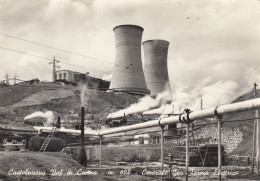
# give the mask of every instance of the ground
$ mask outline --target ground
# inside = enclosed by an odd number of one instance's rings
[[[8,152],[0,151],[0,179],[13,181],[14,180],[48,180],[54,181],[55,180],[59,181],[63,180],[68,181],[72,180],[75,181],[91,180],[106,181],[111,181],[115,180],[120,181],[130,180],[137,181],[142,180],[144,181],[149,180],[153,181],[160,180],[161,176],[153,176],[154,171],[160,171],[160,163],[133,163],[127,166],[109,166],[103,165],[100,167],[96,164],[90,164],[87,168],[80,165],[67,154],[58,152],[24,152]],[[234,180],[238,181],[255,180],[260,180],[260,176],[256,176],[255,174],[251,174],[249,167],[239,167],[230,166],[226,167],[223,167],[223,170],[230,170],[229,176],[223,176],[221,180]],[[188,168],[192,174],[188,179],[194,181],[201,180],[218,180],[218,176],[213,174],[216,168],[194,168]],[[185,167],[173,168],[176,179],[173,180],[185,180]],[[19,176],[13,174],[22,171],[28,176]],[[169,167],[164,165],[165,174],[168,171]],[[45,176],[38,176],[35,174],[40,174],[45,172]],[[67,176],[69,170],[73,174],[72,176]],[[28,175],[30,171],[34,175]],[[236,176],[231,176],[233,174]]]
[[[0,151],[0,179],[9,180],[17,180],[19,176],[14,174],[20,171],[24,171],[27,176],[20,176],[20,180],[44,180],[49,181],[55,180],[59,181],[63,180],[67,181],[74,180],[72,181],[94,180],[106,181],[119,180],[157,180],[157,178],[153,178],[148,176],[134,175],[120,175],[120,169],[117,169],[114,173],[117,175],[108,175],[112,169],[107,167],[101,169],[98,167],[84,167],[79,164],[69,156],[67,154],[58,152],[54,153],[55,152],[8,152]],[[71,176],[67,176],[68,171],[74,174]],[[42,174],[45,173],[45,176],[38,176],[35,174]],[[30,171],[34,175],[28,175]]]

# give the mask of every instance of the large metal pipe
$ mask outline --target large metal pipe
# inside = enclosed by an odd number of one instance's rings
[[[255,98],[257,99],[254,99],[237,103],[230,104],[224,105],[214,108],[206,109],[189,113],[189,118],[190,120],[194,120],[213,117],[217,114],[220,115],[224,115],[232,113],[245,111],[252,110],[260,108],[260,98]],[[110,134],[117,133],[134,130],[159,126],[164,125],[174,124],[187,119],[188,114],[183,114],[180,116],[175,116],[159,119],[161,120],[153,120],[133,125],[115,128],[107,129],[108,130],[93,131],[89,131],[85,134],[96,136],[108,135]],[[58,132],[62,132],[80,134],[79,130],[62,129],[61,127],[61,129],[57,129]],[[35,129],[42,130],[48,130],[48,131],[52,129],[52,127],[34,127]]]
[[[134,25],[121,25],[114,28],[115,41],[116,47],[116,51],[115,64],[112,77],[111,83],[109,89],[116,91],[120,91],[139,94],[151,94],[147,87],[144,75],[141,57],[141,45],[143,29],[142,27]]]
[[[193,120],[194,120],[213,117],[217,114],[220,115],[224,115],[232,113],[251,110],[255,109],[260,108],[260,98],[256,98],[258,99],[254,99],[237,103],[230,104],[224,105],[214,108],[207,109],[196,111],[186,114],[187,113],[180,115],[182,116],[175,116],[159,119],[161,120],[154,120],[143,123],[141,123],[133,125],[121,127],[98,131],[97,134],[100,135],[105,135],[122,132],[140,129],[145,128],[154,127],[162,125],[165,125],[172,124],[180,122],[180,120],[184,121],[188,119]]]
[[[167,58],[168,52],[169,42],[164,40],[150,40],[143,42],[144,56],[145,59],[144,64],[144,70],[145,78],[147,85],[148,89],[151,90],[151,95],[156,95],[161,92],[165,90],[166,86],[168,86],[167,89],[170,89],[169,82],[167,63]]]

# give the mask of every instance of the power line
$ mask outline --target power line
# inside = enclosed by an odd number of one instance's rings
[[[72,52],[67,50],[65,50],[58,48],[47,45],[40,43],[35,42],[33,41],[27,40],[17,37],[3,33],[0,32],[0,36],[1,35],[15,39],[22,41],[23,41],[34,44],[45,47],[68,53],[80,56],[86,58],[92,59],[97,61],[106,62],[104,63],[115,64],[113,63],[99,59],[91,57],[77,53]],[[187,82],[193,84],[205,86],[206,85],[195,83],[194,83],[191,81],[189,81],[173,77],[169,76],[169,77],[173,79]],[[214,87],[220,89],[228,90],[230,91],[234,91],[236,90],[222,88],[210,85],[207,86]]]
[[[32,56],[38,58],[44,59],[50,61],[48,60],[52,60],[52,59],[44,57],[31,54],[28,53],[15,50],[2,47],[0,47],[2,49],[18,53],[23,54],[30,56]],[[60,63],[65,64],[72,66],[81,67],[79,68],[84,68],[95,71],[99,72],[106,73],[110,74],[110,72],[107,72],[94,69],[89,68],[82,66],[77,65],[64,62],[60,61]]]
[[[23,54],[30,56],[47,60],[52,60],[52,59],[45,57],[40,56],[32,54],[31,54],[24,52],[11,49],[2,47],[0,47],[2,49],[18,53]],[[101,71],[96,69],[92,69],[87,67],[73,64],[64,62],[62,61],[60,61],[60,63],[72,66],[83,68],[94,71],[108,74],[111,74],[111,72]],[[225,93],[220,93],[218,92],[206,91],[209,92],[217,94],[227,94]],[[114,76],[127,77],[127,76],[115,74],[112,75]],[[180,79],[179,80],[183,81],[190,82],[192,81],[188,81]],[[213,87],[219,89],[223,89],[225,88]],[[196,85],[198,84],[194,83],[192,84],[196,84]],[[198,85],[203,85],[201,84],[200,84]],[[203,86],[205,86],[204,84]]]
[[[88,56],[78,53],[73,52],[59,48],[44,44],[29,40],[27,40],[11,35],[5,34],[7,33],[1,33],[0,31],[0,35],[1,35],[11,38],[15,39],[29,43],[30,43],[41,46],[49,48],[60,51],[75,55],[90,59],[96,60],[97,61],[104,62],[110,64],[116,64],[111,62],[110,62],[100,59]],[[199,63],[193,63],[196,64],[201,64]],[[185,64],[184,62],[183,64]]]
[[[52,59],[40,56],[31,54],[28,53],[15,50],[2,47],[0,47],[2,49],[15,52],[18,53],[27,55],[39,58],[48,60],[52,60]]]
[[[104,60],[103,60],[95,58],[81,54],[72,52],[67,50],[65,50],[51,46],[39,43],[33,41],[27,40],[13,36],[7,34],[1,33],[0,34],[1,35],[6,36],[8,37],[22,41],[23,41],[37,45],[53,49],[64,52],[75,55],[90,59],[91,59],[102,62],[110,64],[115,64]]]

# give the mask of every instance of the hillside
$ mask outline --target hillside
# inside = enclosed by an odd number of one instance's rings
[[[85,100],[86,113],[85,117],[87,125],[95,129],[99,128],[105,124],[108,114],[124,108],[137,101],[141,97],[127,94],[116,94],[109,92],[84,89],[80,87],[70,86],[65,86],[53,83],[42,83],[34,85],[19,85],[0,88],[0,124],[8,124],[10,123],[17,126],[24,126],[24,117],[37,111],[53,111],[55,120],[60,115],[64,127],[73,127],[80,119],[80,110],[82,99],[84,97]],[[232,152],[231,154],[235,154],[244,155],[251,154],[252,150],[252,136],[254,111],[247,111],[245,112],[230,114],[223,117],[224,123],[223,128],[227,135],[223,137],[224,144],[229,144],[229,140],[234,140],[234,145],[238,145]],[[234,100],[233,103],[248,100],[254,98],[253,92],[249,92],[249,93],[242,95]],[[141,114],[135,114],[126,117],[129,121],[134,120],[141,120]],[[206,126],[204,132],[210,131],[213,135],[217,136],[216,127]],[[245,121],[240,121],[229,123],[225,121],[244,120],[249,119]],[[260,90],[257,90],[258,95],[260,95]],[[237,142],[236,137],[241,141]],[[80,95],[84,92],[84,96]]]
[[[0,90],[0,107],[4,107],[13,105],[13,104],[17,103],[23,99],[27,97],[37,93],[38,92],[46,90],[65,89],[70,89],[74,88],[71,86],[67,86],[65,87],[59,84],[53,83],[47,83],[43,82],[43,83],[32,85],[17,85],[5,87],[1,87]]]
[[[251,155],[252,153],[253,141],[252,142],[253,126],[253,120],[255,116],[255,111],[254,110],[250,111],[241,112],[230,114],[223,116],[223,122],[224,122],[223,126],[223,130],[226,134],[230,134],[228,138],[227,135],[222,135],[222,144],[226,143],[228,145],[232,144],[237,145],[230,154],[237,155]],[[231,102],[234,103],[240,102],[248,100],[253,99],[254,99],[254,96],[253,91],[250,92],[240,96],[233,101]],[[211,135],[212,135],[214,131],[215,133],[217,128],[216,125],[213,131],[212,129]],[[257,97],[260,97],[260,90],[257,90]],[[235,122],[231,122],[227,123],[227,121],[233,121]],[[217,139],[217,132],[215,136]],[[241,133],[243,135],[241,140]]]
[[[18,85],[0,88],[0,119],[1,123],[11,123],[15,125],[22,126],[24,117],[37,111],[53,111],[56,119],[59,115],[62,121],[66,123],[74,122],[80,120],[80,110],[82,99],[84,97],[86,110],[86,119],[92,128],[99,127],[104,124],[109,113],[122,109],[131,104],[138,101],[139,96],[137,96],[126,94],[116,94],[108,92],[86,89],[82,89],[82,87],[69,86],[65,86],[54,83],[39,83],[41,84],[29,85]],[[80,96],[83,92],[84,96]]]
[[[255,116],[255,111],[253,110],[251,111],[249,111],[231,114],[224,116],[224,121],[241,120],[241,121],[234,122],[230,123],[224,124],[225,127],[232,128],[239,128],[239,129],[244,135],[243,140],[236,148],[232,153],[232,154],[239,155],[250,155],[252,154],[253,142],[252,138],[253,130],[253,124],[254,122],[252,118],[256,117]],[[231,103],[234,103],[239,102],[247,100],[254,99],[254,95],[252,90],[251,92],[248,93],[240,96]],[[260,90],[257,90],[257,96],[259,99],[260,95]],[[247,121],[242,121],[245,120]]]

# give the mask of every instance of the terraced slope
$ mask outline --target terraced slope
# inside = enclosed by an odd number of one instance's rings
[[[28,115],[34,112],[39,111],[45,112],[46,111],[53,111],[55,119],[60,116],[62,120],[76,122],[74,121],[80,120],[80,107],[82,106],[81,101],[80,95],[82,90],[81,91],[81,87],[69,86],[65,86],[53,83],[42,83],[34,85],[26,86],[19,85],[0,88],[0,112],[2,116],[0,118],[0,122],[4,123],[8,122],[12,123],[17,123],[18,118],[20,127],[23,123],[23,118]],[[86,90],[85,88],[84,92],[85,92],[84,96],[86,111],[86,120],[88,120],[90,125],[104,124],[107,117],[109,113],[122,109],[131,104],[138,101],[139,96],[128,95],[124,94],[115,94],[110,92],[106,92],[94,90]],[[9,114],[11,110],[12,114]]]
[[[10,106],[17,103],[25,98],[34,94],[41,91],[48,90],[67,89],[72,89],[71,87],[67,86],[66,87],[59,84],[53,83],[38,83],[40,84],[30,85],[18,85],[6,87],[0,87],[0,107],[3,107]]]
[[[34,94],[29,96],[15,104],[10,107],[14,108],[19,107],[30,106],[44,104],[54,99],[62,99],[70,96],[74,96],[75,94],[72,90],[66,89],[61,89],[57,90],[46,90],[34,93]]]

